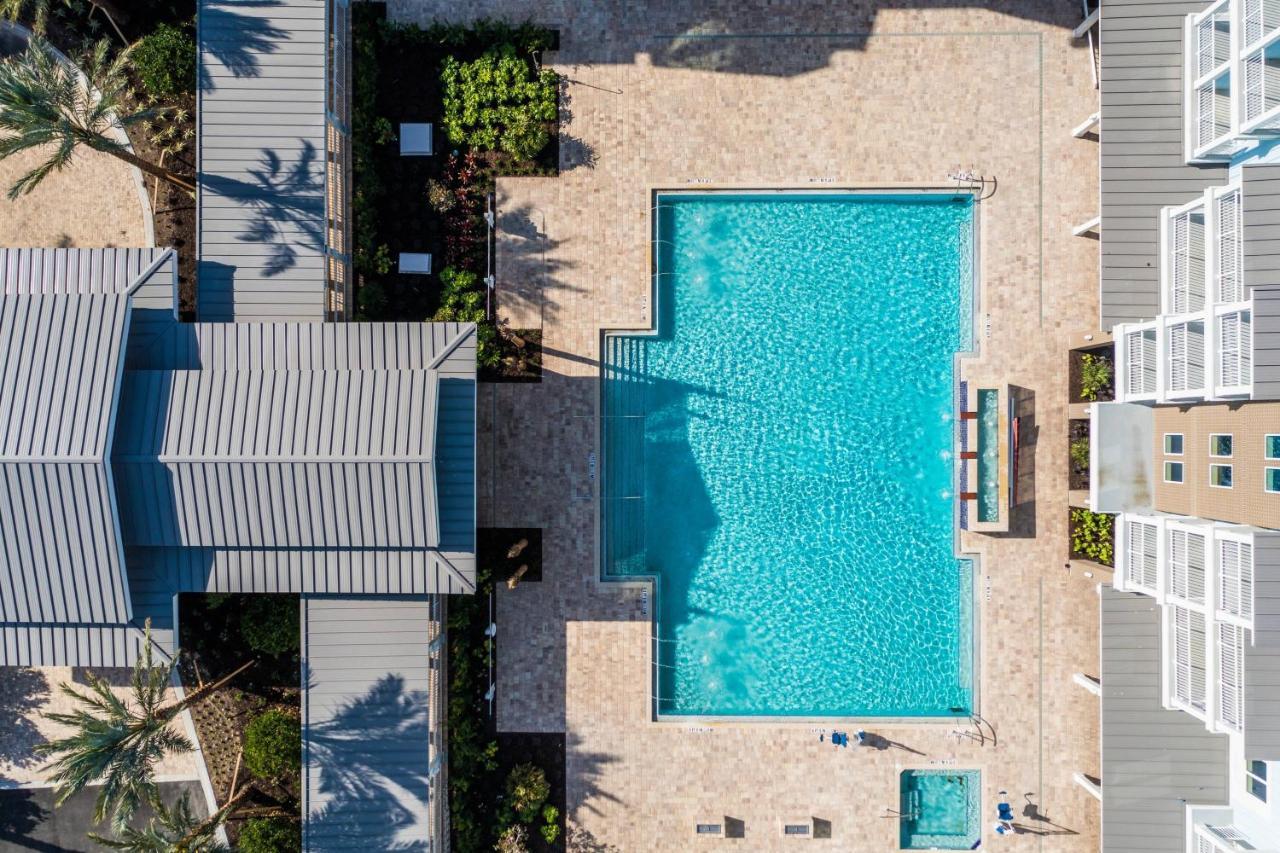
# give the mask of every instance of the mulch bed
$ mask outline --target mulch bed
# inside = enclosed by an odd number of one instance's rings
[[[528,569],[520,578],[520,583],[533,583],[542,581],[542,528],[477,528],[478,560],[491,569],[496,583],[504,583],[511,578],[521,565],[527,565]],[[527,540],[527,544],[516,557],[508,558],[509,550],[522,540]]]
[[[1082,371],[1081,367],[1083,355],[1087,353],[1097,357],[1105,357],[1112,365],[1114,370],[1115,361],[1114,354],[1114,347],[1111,343],[1094,347],[1071,350],[1069,354],[1069,402],[1073,404],[1091,402],[1095,401],[1086,400],[1081,393]],[[1098,395],[1097,401],[1109,401],[1114,399],[1114,372],[1111,385]]]
[[[1071,455],[1071,445],[1079,439],[1090,440],[1090,430],[1089,421],[1084,419],[1073,419],[1069,421],[1068,446],[1069,490],[1085,490],[1089,488],[1090,482],[1090,474],[1088,465],[1078,466]]]
[[[215,794],[221,804],[229,797],[245,728],[255,716],[271,708],[280,708],[296,715],[300,713],[301,689],[300,658],[296,652],[273,656],[248,649],[240,635],[240,618],[247,596],[182,594],[179,599],[180,646],[186,653],[181,667],[182,680],[188,691],[233,671],[249,659],[257,658],[259,663],[190,709]],[[278,808],[300,816],[300,777],[270,782],[254,780],[255,790],[245,806],[249,808]],[[240,821],[233,819],[227,823],[230,839],[234,845]],[[248,769],[240,766],[237,787],[249,779]]]
[[[542,381],[542,329],[509,329],[501,339],[501,349],[502,365],[494,371],[483,367],[479,372],[478,381],[497,383],[538,383]]]
[[[564,733],[529,733],[497,732],[499,770],[495,777],[503,783],[513,768],[520,764],[531,763],[545,771],[550,790],[547,802],[558,810],[560,831],[556,842],[550,845],[540,836],[537,825],[530,828],[529,848],[532,853],[557,853],[566,849],[565,840],[566,767],[565,762],[566,738]],[[506,791],[500,785],[485,793],[495,797],[502,796]]]

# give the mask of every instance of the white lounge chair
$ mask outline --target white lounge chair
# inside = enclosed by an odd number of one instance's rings
[[[400,150],[401,156],[429,156],[433,154],[433,125],[429,123],[401,123],[399,136]]]

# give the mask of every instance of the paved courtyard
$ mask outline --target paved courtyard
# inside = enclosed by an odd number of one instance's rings
[[[982,769],[984,826],[989,830],[999,788],[1009,790],[1023,833],[998,843],[1013,850],[1092,851],[1098,847],[1099,804],[1070,780],[1074,771],[1097,774],[1098,700],[1070,682],[1073,672],[1097,670],[1097,577],[1066,566],[1066,352],[1069,336],[1097,325],[1097,242],[1071,236],[1071,227],[1097,213],[1097,143],[1072,138],[1071,129],[1098,108],[1088,49],[1070,37],[1076,11],[1071,4],[1000,3],[1003,12],[940,2],[867,6],[855,3],[699,0],[671,3],[481,0],[464,6],[439,0],[391,0],[391,16],[405,21],[490,16],[531,19],[560,28],[561,49],[547,61],[567,79],[561,178],[499,181],[498,313],[516,327],[543,328],[547,375],[539,386],[482,386],[480,397],[480,524],[544,528],[544,580],[498,593],[498,722],[505,731],[566,731],[569,815],[577,850],[685,850],[695,821],[742,820],[748,842],[699,842],[700,849],[780,849],[782,820],[812,817],[830,822],[834,850],[873,853],[897,849],[897,776],[904,767],[954,766]],[[998,191],[980,206],[982,356],[962,369],[971,382],[1018,385],[1033,397],[1035,428],[1026,434],[1024,463],[1034,462],[1034,488],[1015,536],[963,536],[963,549],[980,554],[980,711],[996,730],[995,743],[956,734],[957,724],[864,725],[898,747],[838,751],[817,739],[826,723],[686,725],[651,721],[649,600],[643,588],[598,581],[598,362],[602,329],[649,328],[649,199],[654,188],[937,186],[958,166],[998,179]]]

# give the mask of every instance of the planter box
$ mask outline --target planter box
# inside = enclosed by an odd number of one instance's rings
[[[1084,348],[1073,349],[1069,353],[1069,392],[1068,402],[1074,404],[1101,401],[1109,401],[1114,399],[1114,369],[1115,361],[1113,344],[1107,343],[1101,345]],[[1081,393],[1081,385],[1083,357],[1087,354],[1097,358],[1105,358],[1112,366],[1113,370],[1112,383],[1098,394],[1096,401],[1087,400]]]
[[[1107,568],[1114,568],[1115,520],[1114,515],[1101,514],[1106,520],[1106,534],[1110,539],[1112,549],[1111,560],[1105,561],[1081,551],[1076,551],[1074,546],[1076,523],[1072,517],[1074,513],[1081,511],[1088,512],[1087,508],[1079,507],[1068,507],[1067,520],[1068,542],[1068,556],[1070,560],[1075,561],[1079,560],[1096,562]]]
[[[1072,491],[1085,491],[1089,490],[1090,478],[1089,466],[1087,458],[1082,466],[1077,463],[1071,452],[1072,445],[1079,440],[1090,441],[1090,421],[1082,419],[1071,419],[1069,423],[1067,442],[1068,488]]]

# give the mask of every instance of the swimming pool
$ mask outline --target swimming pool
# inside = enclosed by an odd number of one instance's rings
[[[757,194],[673,193],[656,195],[655,250],[656,332],[606,336],[603,374],[603,564],[606,577],[645,575],[657,578],[654,686],[658,713],[669,715],[778,716],[949,716],[969,713],[972,701],[972,563],[955,557],[953,481],[954,355],[972,348],[973,206],[971,196],[785,193]]]

